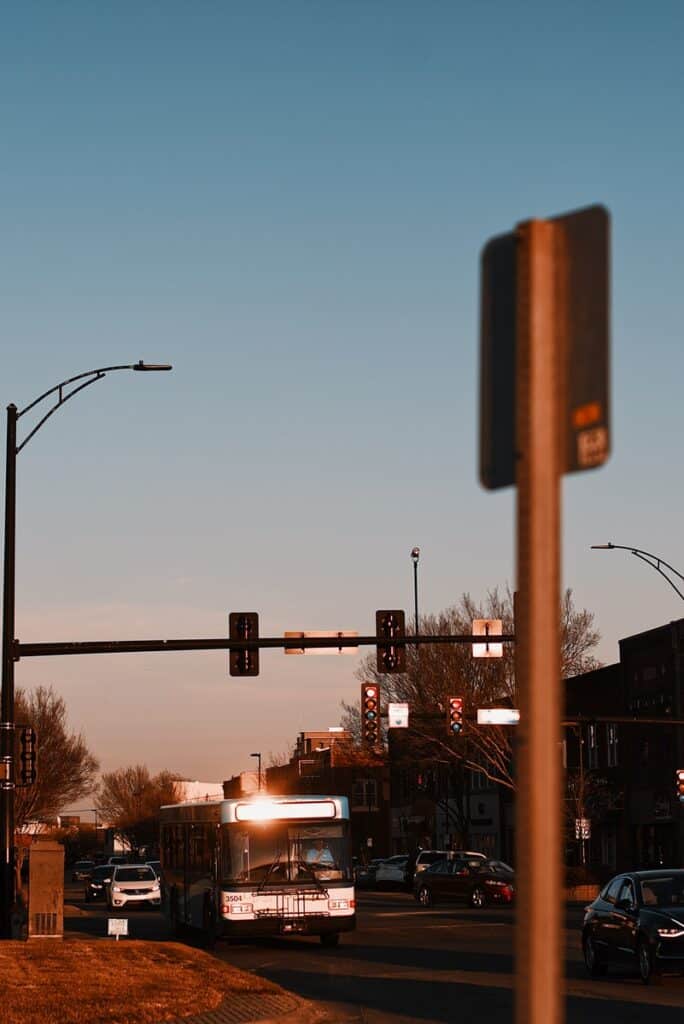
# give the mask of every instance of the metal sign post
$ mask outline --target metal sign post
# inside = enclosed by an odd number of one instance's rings
[[[546,221],[529,221],[518,228],[517,331],[517,466],[517,565],[516,678],[520,715],[517,772],[516,853],[518,900],[516,923],[516,983],[515,1018],[518,1024],[560,1024],[564,1018],[561,936],[561,728],[559,620],[560,595],[561,347],[554,224]]]

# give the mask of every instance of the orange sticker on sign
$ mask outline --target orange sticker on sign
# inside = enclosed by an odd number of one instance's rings
[[[572,420],[574,428],[579,430],[600,422],[603,418],[601,404],[598,402],[591,402],[573,409]]]

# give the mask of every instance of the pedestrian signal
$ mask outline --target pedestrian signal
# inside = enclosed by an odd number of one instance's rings
[[[259,634],[258,613],[229,613],[229,633],[231,641],[237,641],[258,640]],[[259,651],[257,647],[252,649],[231,649],[229,653],[229,670],[231,675],[238,676],[257,676],[259,672]]]
[[[403,610],[378,610],[376,614],[376,638],[390,642],[377,644],[377,671],[384,674],[406,672],[406,650],[404,644],[396,645],[390,641],[405,638],[405,614]]]

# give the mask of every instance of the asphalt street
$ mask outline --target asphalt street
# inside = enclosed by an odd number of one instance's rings
[[[300,996],[319,1002],[333,1020],[371,1024],[433,1024],[456,1021],[509,1022],[513,1015],[513,912],[495,908],[478,911],[455,905],[423,909],[406,893],[359,893],[357,931],[343,936],[338,949],[323,949],[317,939],[293,937],[258,942],[218,943],[213,953],[233,966],[262,975]],[[567,910],[565,936],[567,1024],[680,1024],[684,1018],[684,977],[667,977],[657,985],[643,986],[637,977],[625,971],[612,971],[607,979],[593,980],[587,976],[582,960],[579,932],[582,910],[575,906]],[[67,885],[66,900],[74,905],[76,916],[69,916],[65,923],[72,934],[105,936],[107,912],[102,904],[84,904],[81,886]],[[128,913],[130,937],[164,940],[171,937],[159,912],[136,909]]]

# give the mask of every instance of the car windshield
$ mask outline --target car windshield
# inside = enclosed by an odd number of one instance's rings
[[[656,906],[660,907],[671,906],[684,906],[684,872],[673,872],[641,880],[640,885],[642,903],[646,906]]]
[[[154,872],[150,867],[144,866],[138,867],[120,867],[116,868],[115,879],[118,882],[139,882],[156,880],[156,876]]]
[[[505,863],[497,860],[488,860],[484,862],[480,861],[477,866],[483,871],[488,871],[495,874],[507,875],[511,875],[514,873],[512,867]]]
[[[96,867],[92,873],[92,878],[99,881],[110,878],[113,870],[111,867]]]

